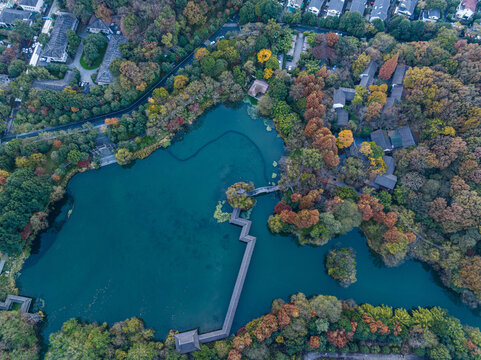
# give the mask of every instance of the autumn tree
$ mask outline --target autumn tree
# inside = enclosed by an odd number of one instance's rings
[[[258,52],[257,57],[259,63],[264,63],[269,60],[272,54],[271,50],[267,49],[263,49]]]
[[[343,130],[339,132],[337,140],[337,145],[339,149],[342,149],[350,147],[354,140],[353,135],[351,130]]]
[[[183,75],[176,75],[174,78],[174,88],[178,90],[183,89],[187,84],[189,80],[189,79],[187,76]]]
[[[184,16],[186,17],[190,25],[200,25],[205,23],[206,22],[206,18],[204,15],[204,13],[199,5],[192,1],[188,1],[183,11]]]
[[[397,66],[399,57],[399,53],[396,53],[396,54],[386,61],[381,67],[379,71],[379,78],[386,81],[390,79],[395,70]]]

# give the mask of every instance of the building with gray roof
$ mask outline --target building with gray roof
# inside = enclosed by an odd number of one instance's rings
[[[366,8],[366,0],[352,0],[349,11],[350,10],[351,12],[356,11],[357,11],[361,13],[363,16]]]
[[[34,80],[31,87],[43,90],[47,90],[62,91],[68,86],[70,86],[70,83],[74,78],[76,74],[73,70],[68,70],[65,75],[63,79],[59,80]]]
[[[401,0],[398,6],[395,11],[396,14],[404,15],[410,17],[414,14],[414,11],[418,2],[418,0]]]
[[[413,135],[409,126],[403,126],[389,133],[390,140],[393,148],[397,149],[402,147],[405,148],[415,145],[416,143],[414,139]]]
[[[386,164],[387,168],[385,174],[383,175],[390,175],[394,173],[395,167],[395,162],[393,157],[391,156],[384,156],[383,159]]]
[[[183,354],[191,352],[196,350],[200,350],[200,347],[198,331],[197,329],[189,331],[180,333],[174,336],[176,348],[179,354]]]
[[[344,109],[342,108],[338,108],[337,110],[336,108],[337,118],[337,125],[340,126],[345,126],[347,125],[349,120],[349,116],[348,112]]]
[[[111,29],[103,20],[98,18],[94,15],[92,15],[86,30],[91,33],[102,33],[106,35],[114,33]]]
[[[248,91],[248,95],[249,95],[257,99],[260,93],[260,96],[264,95],[267,91],[269,87],[268,83],[265,81],[256,79],[251,86]]]
[[[346,103],[346,101],[351,101],[354,99],[355,93],[355,89],[342,87],[338,89],[337,88],[334,92],[333,101],[333,108],[336,109],[344,107]]]
[[[403,82],[406,70],[407,70],[407,66],[403,64],[398,64],[394,73],[392,80],[392,85],[395,86],[403,85]]]
[[[303,5],[303,0],[289,0],[288,3],[288,7],[292,9],[302,9]]]
[[[373,61],[371,61],[368,66],[363,72],[360,76],[361,80],[360,81],[360,85],[367,88],[371,85],[374,79],[375,74],[377,70],[377,64]]]
[[[114,77],[110,70],[110,65],[113,60],[117,58],[123,56],[119,48],[119,45],[128,42],[127,38],[121,35],[112,35],[109,41],[102,63],[99,68],[96,80],[97,84],[101,85],[108,84],[113,82]]]
[[[323,1],[324,0],[311,0],[308,7],[308,11],[316,15],[316,16],[319,15],[320,12],[322,7]]]
[[[374,4],[372,8],[371,14],[369,19],[371,22],[376,19],[381,19],[379,20],[385,21],[387,18],[390,5],[390,0],[375,0]]]
[[[67,47],[68,43],[67,38],[67,30],[76,30],[78,25],[78,21],[74,14],[66,13],[60,13],[57,18],[54,25],[53,29],[50,35],[50,39],[41,53],[41,57],[46,59],[44,60],[51,63],[51,61],[58,62],[66,62],[67,58]]]
[[[335,16],[339,17],[341,14],[343,10],[344,4],[344,0],[330,0],[328,7],[326,16]]]
[[[18,2],[18,6],[22,8],[23,10],[28,11],[37,12],[41,12],[42,8],[44,4],[44,0],[19,0]]]
[[[425,22],[431,22],[433,23],[438,21],[441,17],[441,13],[439,9],[429,9],[431,10],[423,11],[422,21]]]
[[[30,26],[33,21],[33,13],[29,11],[20,10],[5,8],[0,12],[0,26],[7,27],[11,27],[17,20],[27,22]]]
[[[391,191],[393,190],[397,182],[397,176],[392,174],[390,175],[379,175],[375,177],[374,184],[379,188],[381,188],[386,190]]]
[[[391,151],[393,147],[392,146],[391,142],[385,130],[377,130],[373,131],[370,135],[371,141],[372,141],[386,152],[387,151]]]

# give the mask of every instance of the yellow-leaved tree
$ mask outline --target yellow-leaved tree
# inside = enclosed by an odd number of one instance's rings
[[[337,145],[339,149],[341,149],[350,147],[354,140],[353,135],[351,130],[343,130],[339,132],[337,140]]]
[[[271,50],[267,49],[263,49],[258,52],[257,57],[259,62],[262,63],[266,62],[270,58],[272,54]]]

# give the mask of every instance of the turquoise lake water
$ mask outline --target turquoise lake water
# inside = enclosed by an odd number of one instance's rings
[[[21,294],[37,298],[36,307],[47,313],[45,336],[60,329],[63,322],[73,317],[94,321],[111,323],[135,316],[143,317],[148,327],[155,328],[158,339],[164,337],[170,329],[184,330],[199,327],[202,332],[218,329],[222,326],[245,246],[238,239],[240,227],[218,222],[212,217],[218,201],[224,199],[225,188],[237,181],[253,181],[257,187],[267,185],[276,169],[272,164],[283,155],[283,142],[274,131],[266,131],[266,120],[249,118],[246,104],[236,109],[220,106],[203,116],[183,139],[166,150],[160,150],[129,168],[111,165],[99,170],[76,175],[67,187],[75,208],[67,221],[66,213],[72,204],[66,204],[58,216],[53,227],[42,235],[39,249],[27,261],[18,282]],[[233,326],[234,332],[248,321],[269,311],[271,300],[280,297],[286,299],[295,292],[302,291],[307,295],[326,294],[362,302],[409,308],[419,306],[440,306],[470,325],[481,326],[481,317],[459,301],[457,297],[438,284],[435,275],[418,262],[410,261],[396,268],[386,268],[368,249],[365,239],[358,230],[332,240],[325,246],[318,248],[296,246],[295,239],[270,234],[265,223],[278,199],[275,194],[259,197],[250,218],[253,222],[250,233],[258,238]],[[345,290],[326,274],[323,263],[325,255],[331,248],[350,245],[357,253],[357,282]]]

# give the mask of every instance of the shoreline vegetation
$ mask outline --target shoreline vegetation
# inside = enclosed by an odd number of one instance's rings
[[[269,313],[251,321],[228,338],[201,346],[201,350],[191,353],[194,359],[218,360],[263,359],[301,359],[303,354],[310,352],[337,354],[412,354],[432,360],[447,360],[451,359],[472,360],[481,359],[481,333],[479,329],[464,325],[439,307],[414,309],[410,311],[400,308],[392,308],[388,306],[357,305],[353,300],[340,300],[332,296],[319,295],[307,298],[302,292],[291,296],[289,303],[279,298],[273,301]],[[171,360],[186,359],[188,355],[179,355],[175,349],[174,336],[177,332],[172,329],[164,341],[155,340],[153,330],[147,329],[141,319],[132,318],[111,325],[85,322],[75,319],[65,322],[61,330],[51,335],[45,356],[45,360],[74,359],[152,359],[159,358]],[[0,350],[0,355],[7,354],[12,359],[24,359],[27,353],[30,360],[37,360],[39,347],[35,332],[35,325],[28,322],[27,318],[16,311],[0,312],[0,337],[9,339]]]
[[[105,120],[105,134],[117,147],[115,157],[121,166],[146,157],[161,147],[168,147],[177,134],[215,104],[241,102],[254,79],[265,81],[269,89],[257,102],[258,114],[274,119],[276,129],[285,142],[286,156],[279,163],[281,185],[296,183],[295,189],[285,190],[267,223],[271,232],[293,235],[301,245],[322,246],[334,237],[360,226],[367,238],[369,246],[389,266],[397,266],[410,257],[425,262],[437,271],[444,284],[474,309],[481,306],[481,108],[481,78],[477,71],[481,61],[481,46],[459,39],[457,30],[445,25],[433,26],[411,42],[401,42],[392,24],[384,31],[360,20],[362,37],[306,33],[306,50],[290,73],[282,69],[276,55],[288,52],[297,33],[276,23],[282,7],[273,0],[250,0],[211,6],[189,1],[182,10],[165,7],[154,20],[135,11],[122,15],[122,31],[128,35],[130,43],[122,45],[124,56],[110,65],[116,80],[110,86],[94,87],[86,97],[76,87],[68,87],[62,92],[32,90],[33,79],[50,78],[60,71],[58,67],[38,67],[20,75],[11,83],[11,96],[24,99],[16,118],[22,129],[68,123],[122,108],[142,93],[177,60],[200,45],[211,28],[238,10],[243,24],[247,23],[239,34],[195,51],[194,61],[167,80],[165,87],[155,89],[147,104],[130,114]],[[309,301],[297,294],[289,304],[276,305],[272,313],[247,325],[227,346],[230,360],[269,354],[270,345],[292,355],[309,345],[312,349],[351,347],[357,351],[396,352],[406,348],[435,360],[480,358],[480,331],[459,324],[438,309],[403,312],[337,302],[328,296]],[[19,292],[14,287],[15,275],[30,252],[31,238],[48,227],[49,206],[62,198],[66,184],[74,174],[99,167],[92,155],[98,130],[86,128],[85,133],[60,133],[49,139],[16,139],[0,146],[0,250],[12,256],[7,264],[10,274],[1,278],[2,291]],[[376,180],[386,174],[392,161],[395,185],[377,185]],[[417,140],[404,147],[399,129],[408,127]],[[374,141],[365,141],[376,129],[389,144],[384,148]],[[80,324],[70,322],[59,338],[74,336]],[[363,86],[358,82],[369,68],[375,68],[370,84]],[[116,358],[127,359],[130,346],[127,339],[124,348],[115,349]],[[338,103],[335,95],[342,87],[353,96]],[[396,68],[406,65],[401,83],[394,82]],[[400,100],[387,104],[399,84],[402,88]],[[157,351],[156,344],[150,345],[150,331],[145,329],[143,344]],[[334,107],[343,109],[348,119],[343,125]],[[92,331],[103,335],[108,326],[93,327]],[[143,42],[144,26],[154,42]],[[327,324],[318,316],[328,306]],[[91,17],[92,3],[80,17]],[[144,333],[143,325],[136,323],[130,326]],[[355,338],[362,326],[365,338]],[[344,27],[354,27],[346,17]],[[198,355],[213,350],[208,345]],[[328,318],[338,312],[339,318]]]

